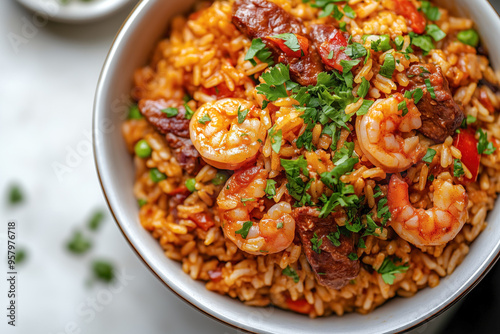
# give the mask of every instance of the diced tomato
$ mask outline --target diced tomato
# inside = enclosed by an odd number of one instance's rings
[[[189,191],[185,185],[183,185],[178,187],[172,191],[168,193],[168,195],[172,195],[185,193],[189,192]]]
[[[418,34],[424,34],[426,27],[426,20],[423,16],[410,1],[406,0],[395,0],[395,10],[398,15],[401,15],[407,19],[413,31]]]
[[[340,71],[343,71],[343,66],[339,63],[343,60],[349,61],[353,59],[346,55],[344,49],[347,45],[347,41],[343,34],[339,30],[335,30],[332,38],[322,43],[319,47],[319,52],[323,62],[325,64]]]
[[[294,34],[297,38],[300,46],[300,50],[294,51],[288,47],[283,39],[272,37],[265,37],[265,40],[266,39],[277,45],[287,56],[292,57],[299,58],[303,56],[307,56],[309,52],[308,47],[309,49],[309,42],[307,38],[296,34]]]
[[[295,301],[289,298],[287,298],[286,303],[289,309],[299,313],[305,314],[309,314],[312,311],[313,305],[309,304],[306,299],[299,299]]]
[[[219,99],[221,98],[234,97],[235,93],[234,91],[230,91],[226,84],[222,83],[214,87],[208,88],[206,88],[202,87],[201,90],[204,94],[215,97]]]
[[[495,109],[491,102],[490,98],[484,90],[481,90],[480,93],[479,99],[481,103],[490,113],[494,113]]]
[[[205,231],[208,231],[208,229],[215,225],[213,221],[209,215],[205,213],[194,213],[189,216],[190,219],[195,222],[197,226]]]
[[[477,178],[480,162],[480,156],[477,149],[477,141],[473,132],[469,130],[461,130],[460,133],[455,136],[453,144],[462,154],[461,162],[462,162],[472,174],[472,179],[465,179],[468,181],[474,182]]]

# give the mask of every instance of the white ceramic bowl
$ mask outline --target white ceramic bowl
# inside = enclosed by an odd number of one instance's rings
[[[443,279],[435,289],[426,288],[409,299],[397,298],[392,300],[368,315],[348,314],[342,317],[331,316],[312,320],[304,316],[274,308],[256,308],[247,306],[236,300],[206,290],[203,283],[192,279],[182,271],[180,264],[165,257],[159,245],[139,223],[137,203],[133,196],[134,166],[121,135],[120,126],[127,113],[127,98],[131,89],[133,70],[147,63],[155,44],[165,33],[169,20],[173,15],[188,11],[194,0],[143,0],[137,6],[117,36],[104,65],[97,89],[95,102],[93,131],[96,164],[101,183],[110,208],[123,233],[137,253],[157,276],[176,294],[202,311],[223,322],[245,330],[261,333],[390,333],[407,330],[424,323],[447,309],[473,288],[495,263],[500,249],[500,206],[496,207],[488,216],[489,225],[473,243],[466,258],[453,274]],[[500,45],[497,41],[500,30],[500,19],[486,0],[449,0],[445,6],[457,10],[460,14],[474,19],[481,34],[484,44],[488,46],[492,62],[496,68],[500,68]]]

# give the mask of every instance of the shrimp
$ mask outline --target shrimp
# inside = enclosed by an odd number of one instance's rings
[[[462,185],[453,185],[450,181],[438,179],[435,179],[432,184],[434,190],[433,195],[434,208],[426,210],[419,208],[414,208],[410,203],[408,191],[408,184],[395,174],[393,174],[390,181],[388,189],[388,206],[391,213],[391,225],[397,234],[405,240],[417,246],[436,246],[445,244],[451,240],[459,233],[468,217],[467,207],[468,205],[468,195]]]
[[[266,207],[264,199],[268,172],[262,168],[257,166],[236,172],[227,182],[217,199],[219,214],[225,236],[236,244],[239,249],[248,253],[256,255],[262,255],[279,252],[285,249],[293,242],[295,235],[295,221],[291,214],[292,210],[290,203],[286,202],[280,202],[271,206],[266,213],[262,214]]]
[[[236,170],[256,158],[261,146],[265,141],[267,131],[271,126],[271,121],[268,113],[258,108],[250,102],[242,99],[232,98],[228,98],[203,104],[193,115],[190,124],[190,137],[195,147],[205,161],[216,168],[223,169]]]
[[[391,173],[400,172],[407,169],[421,158],[425,151],[420,143],[419,137],[411,131],[420,128],[422,124],[420,117],[420,113],[411,100],[404,99],[402,95],[398,93],[391,97],[377,100],[369,109],[366,115],[357,117],[356,124],[356,132],[359,145],[361,150],[371,163]],[[402,101],[406,101],[406,108],[401,108],[397,105]]]

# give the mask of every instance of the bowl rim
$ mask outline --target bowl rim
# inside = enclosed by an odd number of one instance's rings
[[[221,323],[243,332],[252,333],[259,333],[239,326],[237,322],[233,322],[224,319],[214,312],[209,312],[197,303],[195,297],[186,297],[172,287],[166,280],[162,278],[156,267],[145,258],[120,220],[112,205],[107,192],[112,190],[107,190],[105,184],[103,166],[101,159],[106,160],[102,153],[97,140],[99,136],[103,136],[98,129],[98,120],[104,116],[104,112],[99,113],[99,106],[100,102],[104,97],[102,91],[107,77],[111,62],[121,41],[127,38],[126,34],[131,27],[134,20],[141,12],[151,0],[140,0],[134,7],[124,21],[117,33],[106,56],[98,81],[93,106],[92,128],[93,150],[94,162],[98,178],[105,200],[112,215],[118,227],[130,246],[143,263],[154,275],[165,286],[173,293],[202,314]],[[466,287],[461,293],[457,295],[444,306],[436,308],[431,315],[408,327],[397,331],[400,333],[405,333],[413,330],[425,324],[439,316],[448,310],[475,288],[494,266],[500,258],[500,249],[498,246],[494,255],[494,248],[486,261],[489,263],[483,268],[479,267],[475,270],[481,270],[481,272],[474,281],[467,281],[457,289],[461,290]],[[500,15],[492,5],[490,0],[483,0],[486,5],[500,18]],[[494,205],[500,205],[500,203]]]

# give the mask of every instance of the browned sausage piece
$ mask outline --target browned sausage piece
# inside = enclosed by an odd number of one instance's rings
[[[284,33],[293,33],[307,37],[307,31],[300,19],[296,18],[277,5],[265,0],[237,0],[234,4],[232,22],[240,31],[251,39],[257,38],[261,38]],[[304,86],[317,84],[317,75],[324,70],[318,53],[312,43],[309,44],[309,51],[308,55],[299,58],[286,56],[275,44],[263,40],[272,52],[275,63],[283,63],[290,66],[290,73],[293,80]]]
[[[405,89],[412,90],[418,87],[424,91],[424,95],[417,105],[421,114],[422,126],[418,131],[437,142],[442,144],[448,136],[453,136],[456,130],[461,124],[464,118],[464,113],[462,109],[453,99],[447,79],[444,76],[440,67],[433,64],[417,64],[411,66],[406,73],[410,81],[410,85]],[[425,79],[429,79],[435,94],[435,99],[433,99],[425,83]]]
[[[186,110],[181,101],[160,99],[158,100],[141,100],[138,105],[141,112],[152,125],[158,131],[166,136],[166,140],[180,166],[184,168],[190,175],[194,173],[200,168],[200,155],[191,142],[189,134],[189,126],[190,120],[185,118]],[[178,114],[173,117],[168,117],[166,113],[161,111],[169,107],[178,109]]]
[[[349,253],[355,252],[353,236],[347,237],[341,234],[340,240],[341,244],[336,248],[327,237],[328,234],[337,232],[337,225],[334,221],[332,216],[325,218],[319,218],[319,211],[310,207],[302,207],[294,209],[293,214],[296,221],[296,226],[308,261],[316,274],[318,281],[323,285],[335,289],[340,289],[349,283],[349,281],[357,277],[360,269],[360,265],[359,260],[353,261],[348,258]],[[322,240],[319,253],[313,250],[311,240],[314,236],[315,232],[318,240]]]

